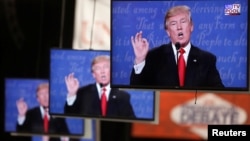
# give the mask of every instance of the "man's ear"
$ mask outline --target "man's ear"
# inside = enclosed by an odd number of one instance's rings
[[[165,29],[166,32],[169,37],[170,37],[170,33],[169,33],[168,29]]]
[[[96,78],[95,74],[92,72],[93,79],[94,78]]]
[[[191,24],[191,33],[194,29],[194,26],[192,21]]]
[[[40,102],[38,96],[36,96],[36,99],[39,104]]]

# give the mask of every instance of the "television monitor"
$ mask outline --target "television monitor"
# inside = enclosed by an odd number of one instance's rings
[[[107,112],[107,116],[101,116],[101,110],[100,97],[97,92],[101,90],[97,88],[99,85],[93,76],[95,75],[92,70],[91,64],[93,59],[98,56],[110,56],[110,51],[94,50],[84,50],[64,49],[60,49],[54,48],[50,50],[50,111],[53,115],[58,116],[67,116],[72,117],[91,118],[105,120],[132,122],[141,121],[157,123],[157,102],[155,102],[157,98],[156,92],[152,90],[117,89],[111,88],[109,95]],[[75,100],[69,107],[68,105],[69,91],[66,84],[66,77],[70,74],[74,74],[74,79],[78,79],[78,87],[75,92]],[[75,106],[81,102],[81,106]],[[100,68],[106,68],[101,66],[100,66]],[[101,76],[105,79],[105,76]],[[122,91],[122,94],[119,92]],[[126,93],[124,96],[124,92]]]
[[[112,87],[127,88],[152,89],[165,90],[191,90],[238,91],[249,92],[249,12],[248,8],[249,4],[248,0],[242,0],[238,1],[232,0],[166,0],[159,1],[137,0],[128,0],[124,1],[120,0],[111,0],[111,56],[112,60],[111,67],[112,76],[111,81]],[[150,64],[152,66],[141,70],[143,71],[138,73],[152,72],[139,78],[140,82],[131,82],[131,73],[135,63],[135,55],[131,40],[131,36],[135,37],[136,33],[142,31],[142,37],[148,40],[149,50],[153,50],[162,45],[171,47],[170,43],[170,39],[165,29],[165,25],[164,21],[166,12],[171,8],[179,5],[185,5],[190,7],[191,15],[193,23],[193,30],[190,37],[191,44],[201,49],[211,53],[215,56],[215,65],[220,78],[224,87],[218,87],[211,85],[216,83],[212,83],[203,86],[201,80],[195,84],[197,79],[201,79],[203,74],[208,72],[204,68],[209,67],[208,62],[212,60],[203,57],[203,55],[194,54],[193,59],[188,60],[188,65],[186,73],[193,75],[192,79],[186,81],[184,87],[180,87],[178,83],[177,67],[173,52],[177,52],[173,46],[169,53],[164,53],[166,48],[159,51],[163,56],[157,54],[151,53],[151,60],[157,60],[157,62],[150,62],[150,54],[145,62],[145,66]],[[174,62],[171,68],[161,67],[170,62]],[[165,61],[166,55],[173,55],[171,59]],[[204,67],[202,69],[202,62],[206,62]],[[207,75],[203,77],[214,78]],[[189,69],[189,63],[193,65]],[[172,77],[176,77],[172,81]],[[181,39],[183,37],[177,36]],[[194,69],[196,66],[198,70]],[[163,77],[168,75],[170,77]],[[169,75],[171,73],[174,75]]]
[[[70,138],[76,138],[84,136],[84,120],[77,118],[55,117],[50,114],[49,121],[49,131],[44,133],[43,128],[43,122],[42,111],[39,103],[37,90],[39,85],[48,84],[49,81],[46,79],[24,78],[5,78],[5,114],[4,112],[5,118],[4,131],[15,134],[24,135],[44,135],[56,137],[66,136]],[[43,89],[41,97],[46,97],[46,90]],[[16,104],[21,100],[23,101],[21,108]],[[20,108],[21,110],[17,110]],[[25,111],[27,112],[20,112]]]

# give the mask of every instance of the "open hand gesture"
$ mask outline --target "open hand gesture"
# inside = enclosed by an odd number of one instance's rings
[[[26,113],[28,109],[27,103],[25,102],[23,98],[21,98],[17,100],[16,103],[17,108],[18,112],[18,115],[21,116],[25,116]]]
[[[79,87],[79,80],[78,79],[74,77],[74,73],[71,73],[67,76],[65,76],[65,81],[69,96],[77,95],[76,94],[76,93]]]
[[[149,44],[146,38],[142,38],[142,31],[141,31],[137,33],[136,34],[134,38],[132,35],[131,40],[131,42],[134,50],[135,58],[135,62],[136,64],[140,63],[145,60],[147,54],[149,49]]]

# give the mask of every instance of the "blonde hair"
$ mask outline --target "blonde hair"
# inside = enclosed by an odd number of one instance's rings
[[[40,89],[48,88],[49,90],[49,83],[42,83],[40,84],[39,84],[36,90],[36,94],[38,94],[38,91],[42,90]]]
[[[106,55],[101,55],[97,56],[92,60],[91,65],[91,70],[93,73],[93,66],[98,63],[104,61],[110,62],[110,56]]]
[[[181,6],[176,6],[169,9],[166,14],[165,16],[164,23],[164,28],[167,29],[168,23],[167,24],[168,20],[168,19],[181,13],[187,13],[189,17],[189,21],[192,22],[190,7],[189,7],[185,5],[179,5]]]

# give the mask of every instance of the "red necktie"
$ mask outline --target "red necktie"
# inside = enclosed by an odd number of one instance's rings
[[[47,133],[48,132],[49,122],[48,112],[45,108],[44,113],[44,132]]]
[[[101,100],[101,104],[102,116],[106,116],[107,103],[107,99],[105,93],[106,89],[104,87],[102,90]]]
[[[179,82],[180,86],[184,86],[185,74],[185,67],[186,67],[184,58],[183,54],[185,53],[185,50],[182,48],[181,47],[179,51],[180,55],[178,61],[178,68],[179,78]]]

